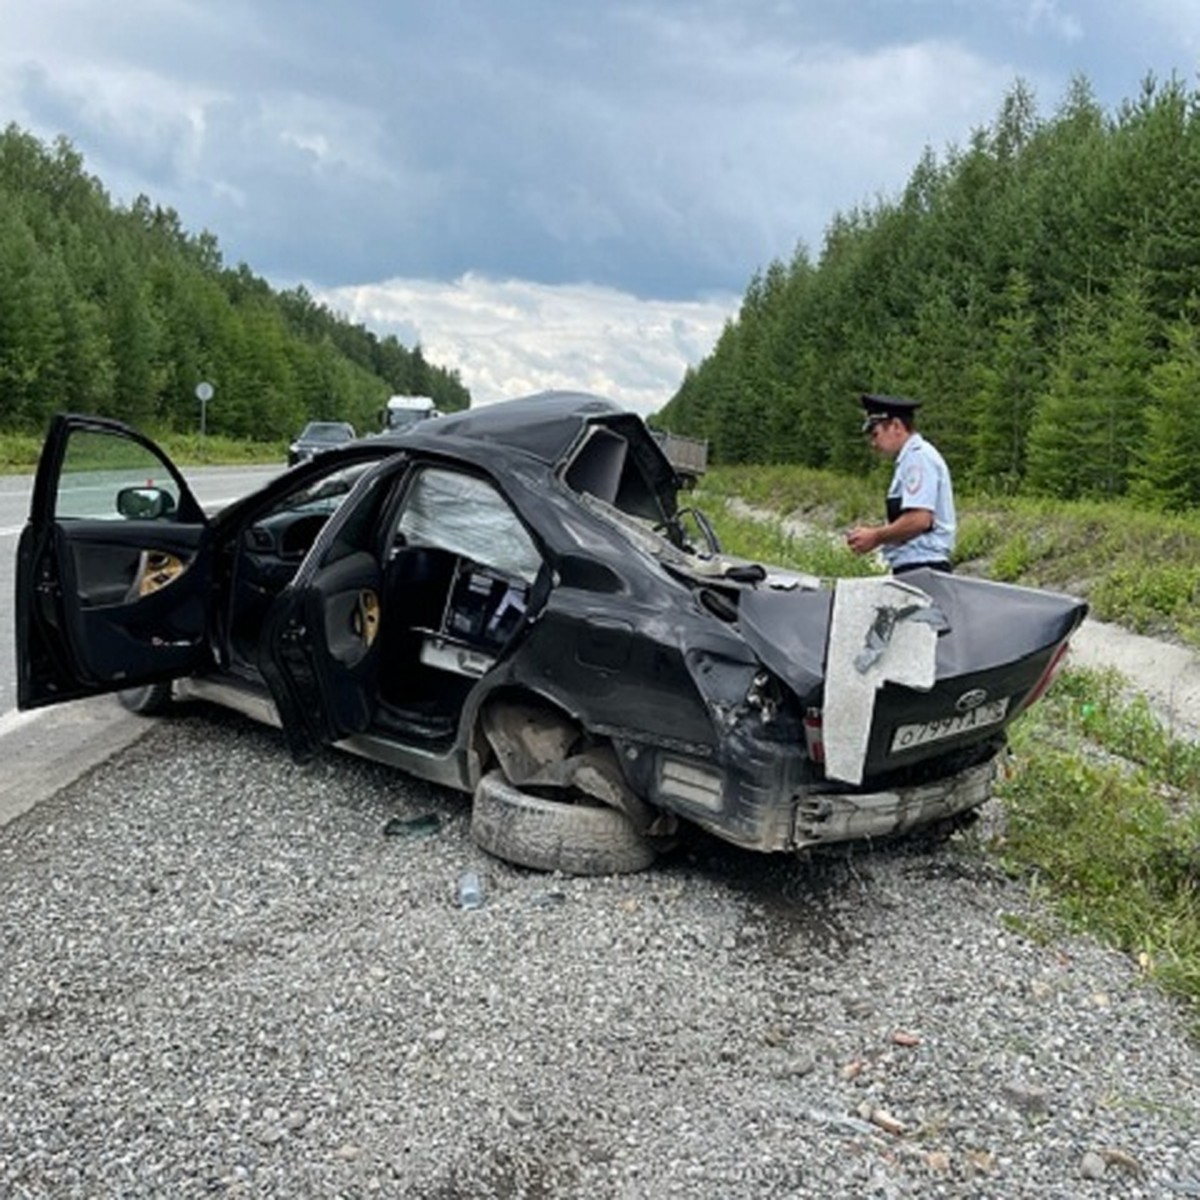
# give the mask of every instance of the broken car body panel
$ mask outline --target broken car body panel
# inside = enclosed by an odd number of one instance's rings
[[[1086,606],[1068,597],[935,573],[832,583],[724,556],[701,514],[694,514],[695,542],[677,502],[678,478],[640,419],[598,396],[550,393],[448,416],[321,455],[207,520],[153,444],[117,423],[60,417],[51,429],[22,546],[18,590],[21,708],[173,677],[179,694],[202,695],[261,718],[278,718],[298,758],[332,743],[466,792],[498,766],[512,785],[564,796],[584,795],[621,809],[640,829],[662,831],[682,817],[742,846],[772,851],[900,832],[975,807],[987,798],[1006,727],[1051,675]],[[44,499],[80,482],[68,449],[74,437],[99,434],[156,455],[173,497],[127,496],[116,519],[64,513]],[[77,586],[93,538],[121,551],[122,575],[102,592]],[[159,593],[138,593],[136,563],[147,549],[177,556]],[[52,646],[65,629],[69,653],[55,657]],[[99,630],[124,634],[100,650]]]

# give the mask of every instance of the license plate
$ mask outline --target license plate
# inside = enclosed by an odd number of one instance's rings
[[[999,723],[1003,720],[1009,706],[1009,697],[983,703],[966,712],[930,721],[899,726],[894,733],[890,751],[894,753],[910,750],[916,747],[950,738]]]

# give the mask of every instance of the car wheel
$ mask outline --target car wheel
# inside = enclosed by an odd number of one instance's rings
[[[499,858],[521,866],[576,875],[598,875],[628,873],[643,870],[653,863],[657,852],[651,840],[637,832],[627,816],[611,806],[583,801],[569,802],[546,799],[514,788],[498,770],[485,775],[475,790],[471,826],[472,838],[481,848]]]
[[[145,685],[123,690],[117,693],[118,699],[122,706],[131,712],[146,716],[159,715],[169,707],[172,697],[172,685],[168,682]]]

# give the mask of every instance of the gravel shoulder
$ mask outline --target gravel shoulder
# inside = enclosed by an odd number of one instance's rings
[[[338,753],[299,769],[276,732],[200,707],[159,723],[126,751],[0,830],[0,1194],[13,1197],[177,1196],[650,1197],[1156,1197],[1200,1194],[1200,1053],[1175,1010],[1124,957],[1062,931],[963,834],[937,849],[897,845],[815,862],[751,855],[697,836],[648,873],[566,880],[491,861],[469,841],[466,799]],[[478,870],[486,885],[483,908],[460,911],[453,890],[461,871]]]

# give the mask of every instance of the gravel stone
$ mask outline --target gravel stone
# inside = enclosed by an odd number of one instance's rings
[[[337,752],[303,768],[291,763],[279,733],[200,706],[153,725],[139,743],[0,831],[0,1195],[7,1197],[530,1197],[1163,1197],[1200,1194],[1200,1052],[1180,1014],[1123,955],[1060,931],[1022,888],[1004,877],[969,831],[933,851],[914,842],[810,860],[745,853],[697,834],[646,873],[568,879],[507,866],[470,842],[467,798]],[[482,908],[458,908],[454,884],[465,870],[484,880]],[[1049,939],[1028,940],[1013,928],[1049,930]]]

